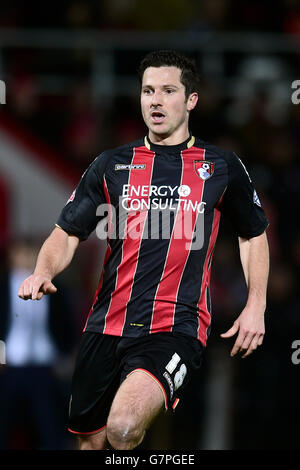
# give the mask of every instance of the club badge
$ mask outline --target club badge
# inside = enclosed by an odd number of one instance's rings
[[[214,169],[214,164],[208,161],[198,160],[194,160],[194,167],[197,175],[204,181],[208,179],[213,175]]]

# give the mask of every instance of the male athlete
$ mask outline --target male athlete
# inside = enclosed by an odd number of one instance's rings
[[[200,367],[202,352],[206,345],[211,321],[210,279],[212,259],[221,213],[230,217],[238,237],[241,261],[249,293],[246,305],[230,329],[220,336],[227,338],[237,335],[231,354],[246,357],[262,344],[264,333],[264,318],[269,259],[266,232],[268,222],[244,165],[233,152],[223,150],[192,136],[189,131],[189,114],[196,107],[198,77],[194,63],[175,51],[159,51],[148,54],[140,64],[141,96],[141,111],[149,133],[143,139],[102,153],[90,165],[61,213],[56,226],[41,248],[33,274],[20,285],[19,294],[20,298],[38,300],[45,294],[53,294],[57,290],[51,280],[69,265],[80,242],[88,237],[101,221],[108,220],[107,249],[98,288],[83,331],[74,372],[70,405],[69,430],[78,435],[80,449],[132,449],[142,442],[145,432],[159,412],[165,409],[175,409],[185,386]],[[168,216],[161,220],[154,215],[159,212]],[[107,207],[105,220],[102,207]]]

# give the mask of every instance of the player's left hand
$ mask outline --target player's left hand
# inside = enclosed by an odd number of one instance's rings
[[[229,355],[234,356],[239,353],[242,353],[242,359],[248,356],[262,344],[265,332],[264,315],[264,308],[252,307],[247,307],[247,305],[235,321],[230,329],[224,333],[220,335],[223,338],[229,338],[238,333],[235,343]]]

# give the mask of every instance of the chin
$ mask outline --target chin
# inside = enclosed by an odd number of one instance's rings
[[[154,128],[149,128],[149,129],[153,135],[156,135],[160,137],[168,137],[170,134],[169,130],[162,128],[158,128],[152,129]]]

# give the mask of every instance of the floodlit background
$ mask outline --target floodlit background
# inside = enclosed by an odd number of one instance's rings
[[[139,61],[149,50],[168,48],[181,50],[195,59],[203,78],[199,104],[191,119],[191,131],[203,139],[236,152],[247,166],[270,222],[268,231],[271,259],[265,339],[262,348],[245,360],[228,356],[233,342],[221,339],[220,334],[228,329],[243,307],[246,295],[236,238],[226,220],[222,224],[214,258],[212,287],[213,305],[212,330],[201,373],[188,389],[186,399],[177,408],[175,415],[161,415],[149,431],[142,447],[152,449],[300,449],[299,419],[300,335],[300,237],[299,214],[300,184],[299,146],[300,142],[300,6],[298,0],[263,1],[255,0],[102,0],[40,3],[2,0],[0,8],[0,78],[3,82],[0,110],[0,225],[1,272],[0,289],[0,339],[6,343],[6,365],[0,367],[0,449],[74,449],[76,440],[66,431],[70,383],[78,340],[97,286],[103,255],[103,246],[94,235],[80,247],[71,266],[57,278],[60,293],[42,304],[16,301],[16,285],[32,267],[40,244],[52,229],[62,208],[86,167],[102,151],[142,137],[146,132],[139,110],[139,89],[136,72]]]

